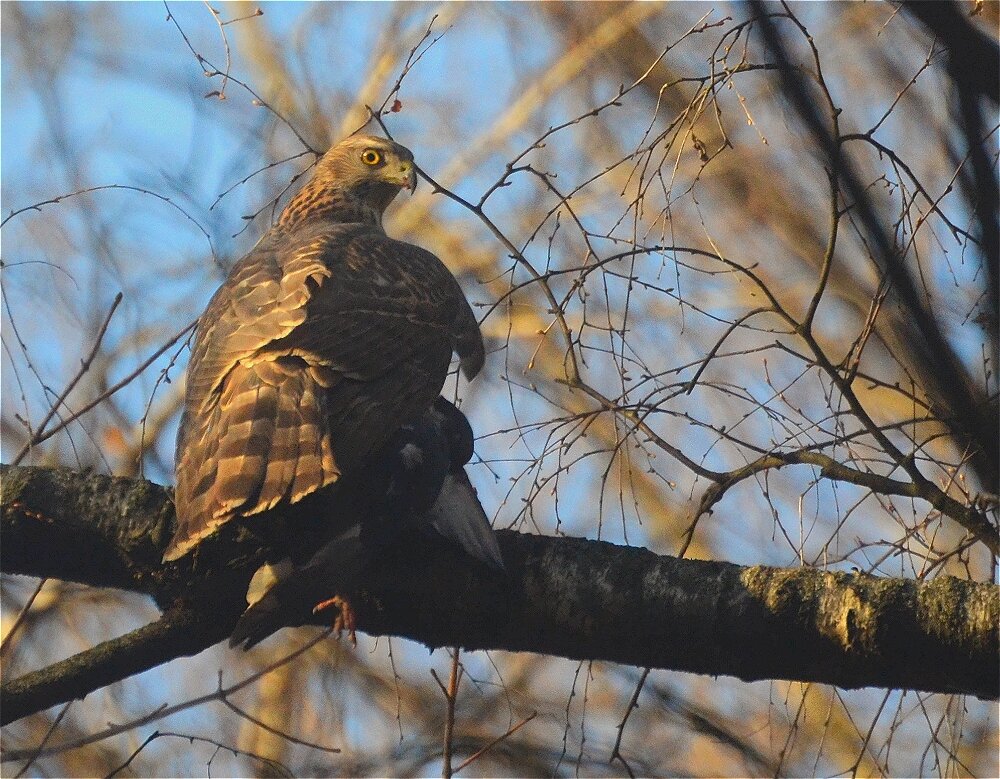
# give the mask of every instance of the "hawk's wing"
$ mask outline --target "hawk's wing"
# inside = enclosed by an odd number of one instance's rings
[[[466,376],[476,375],[483,362],[483,346],[476,321],[454,277],[435,256],[415,246],[389,239],[375,227],[320,222],[296,231],[269,235],[238,263],[210,303],[199,325],[188,374],[185,408],[178,437],[176,502],[179,527],[164,559],[175,559],[230,518],[262,511],[282,501],[293,502],[336,480],[340,474],[358,467],[401,425],[415,418],[434,401],[444,381],[453,350],[458,350]]]

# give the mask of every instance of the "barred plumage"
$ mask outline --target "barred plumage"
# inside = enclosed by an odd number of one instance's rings
[[[278,222],[236,266],[210,302],[199,323],[190,365],[176,458],[178,528],[163,559],[176,560],[225,522],[298,500],[360,467],[400,426],[414,420],[432,404],[443,384],[453,350],[458,352],[464,374],[471,379],[483,364],[483,344],[476,320],[455,278],[436,256],[416,246],[388,238],[381,227],[381,214],[400,188],[416,184],[410,151],[385,139],[359,136],[341,142],[322,157],[311,181],[289,203]],[[380,162],[375,166],[361,158],[372,151]]]

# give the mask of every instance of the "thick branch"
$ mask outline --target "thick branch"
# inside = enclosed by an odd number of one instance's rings
[[[997,623],[1000,618],[1000,590],[992,585],[944,577],[924,582],[804,569],[778,569],[658,556],[647,550],[579,539],[539,537],[501,531],[500,540],[507,569],[502,575],[483,570],[446,544],[417,538],[388,553],[352,598],[360,628],[370,633],[402,636],[432,645],[524,651],[758,680],[774,678],[821,682],[849,688],[875,686],[973,694],[995,699],[999,692]],[[162,568],[158,557],[167,540],[172,510],[167,489],[146,482],[55,470],[3,467],[1,564],[3,572],[53,577],[149,593],[161,604],[174,604],[160,627],[149,627],[70,659],[53,678],[52,669],[3,684],[0,705],[5,723],[156,664],[213,645],[228,632],[240,609],[239,595],[260,558],[259,541],[243,538],[210,540],[194,555]],[[183,640],[169,646],[176,620],[191,619]],[[35,694],[44,681],[46,695]]]

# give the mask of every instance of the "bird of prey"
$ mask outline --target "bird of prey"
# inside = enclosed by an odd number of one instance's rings
[[[278,220],[248,255],[237,262],[199,320],[188,373],[184,410],[177,439],[175,500],[178,524],[163,560],[177,560],[225,523],[287,503],[295,503],[348,474],[361,470],[401,427],[416,420],[431,407],[443,385],[453,352],[458,353],[462,373],[471,380],[483,367],[484,347],[478,324],[458,282],[438,258],[426,250],[388,237],[382,228],[382,213],[402,188],[413,190],[417,180],[411,151],[393,142],[370,136],[352,136],[330,149],[318,162],[312,179],[292,198]]]

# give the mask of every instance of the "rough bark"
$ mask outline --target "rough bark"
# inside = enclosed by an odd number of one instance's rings
[[[490,572],[441,542],[416,537],[387,554],[356,591],[349,592],[362,631],[407,637],[428,645],[523,651],[757,680],[773,678],[827,683],[849,688],[874,686],[969,694],[996,699],[1000,693],[998,625],[1000,618],[1000,588],[944,576],[925,582],[805,569],[782,569],[658,556],[647,550],[582,539],[540,537],[500,531],[506,572]],[[61,470],[3,466],[1,569],[4,573],[51,577],[147,593],[166,611],[160,621],[50,667],[2,684],[0,710],[4,724],[176,657],[196,653],[226,637],[242,608],[246,583],[268,551],[257,534],[240,530],[208,540],[195,554],[167,566],[159,562],[173,523],[170,490],[148,482]],[[284,517],[272,513],[266,522],[280,524]]]

